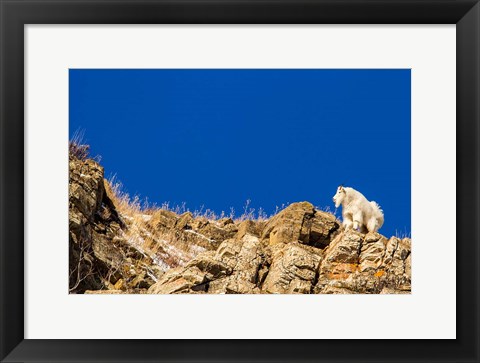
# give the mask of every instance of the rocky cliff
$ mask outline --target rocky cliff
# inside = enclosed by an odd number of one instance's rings
[[[411,241],[407,238],[386,237],[376,233],[363,234],[353,230],[345,231],[334,215],[316,209],[308,202],[293,203],[268,220],[234,220],[227,218],[212,220],[187,212],[180,215],[164,209],[143,210],[126,206],[104,178],[102,167],[92,159],[77,157],[71,154],[69,160],[70,179],[69,184],[69,259],[70,269],[69,284],[71,293],[138,293],[161,294],[181,293],[246,294],[273,293],[331,294],[372,293],[411,293]]]

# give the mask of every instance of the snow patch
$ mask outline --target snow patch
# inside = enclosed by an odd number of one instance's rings
[[[204,235],[197,232],[193,230],[186,230],[183,232],[185,232],[189,233],[194,234],[212,243],[215,242],[215,241],[209,238]]]

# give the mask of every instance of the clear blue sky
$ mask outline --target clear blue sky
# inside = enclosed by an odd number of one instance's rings
[[[175,204],[185,203],[190,210],[198,209],[203,205],[219,213],[233,207],[240,215],[247,198],[254,208],[262,207],[270,214],[281,204],[307,200],[319,207],[329,206],[334,210],[332,198],[339,184],[353,187],[381,205],[385,214],[385,223],[380,233],[392,236],[397,231],[411,233],[411,70],[246,70],[70,70],[69,84],[70,108],[70,136],[79,128],[85,131],[85,142],[91,145],[92,154],[101,155],[106,177],[116,174],[127,192],[160,204],[165,201]]]

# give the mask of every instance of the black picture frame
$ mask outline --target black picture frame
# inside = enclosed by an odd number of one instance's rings
[[[0,283],[0,360],[7,362],[131,362],[150,361],[215,362],[219,361],[242,362],[315,362],[479,362],[479,168],[480,6],[477,0],[343,0],[339,1],[325,0],[225,0],[221,1],[209,0],[110,0],[47,0],[1,0],[1,111],[0,134],[1,142],[0,175]],[[456,214],[457,298],[457,339],[450,340],[149,340],[24,340],[24,61],[24,24],[152,24],[156,23],[245,23],[286,24],[296,23],[357,24],[456,24],[457,96],[456,144],[457,152],[457,211],[450,211],[452,220]],[[269,328],[264,326],[267,338]]]

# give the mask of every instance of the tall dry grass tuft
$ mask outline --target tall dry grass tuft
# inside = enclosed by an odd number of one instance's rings
[[[123,189],[123,184],[117,179],[116,175],[112,175],[109,179],[105,180],[105,187],[107,194],[113,202],[117,209],[122,215],[127,217],[132,218],[143,210],[141,203],[140,197],[136,195],[132,197],[126,192]]]
[[[101,157],[98,155],[94,156],[90,156],[90,146],[84,142],[85,130],[78,129],[74,132],[73,136],[69,141],[69,154],[75,157],[80,160],[84,161],[90,158],[99,163],[101,161]]]
[[[402,240],[406,238],[411,239],[411,232],[409,232],[405,229],[403,230],[395,230],[395,237]]]
[[[339,212],[337,208],[336,207],[333,211],[332,208],[329,206],[321,207],[315,206],[315,209],[321,211],[331,214],[335,217],[336,221],[341,225],[342,225],[342,219],[340,215],[338,215]]]
[[[237,216],[235,210],[232,206],[227,214],[224,210],[219,213],[207,208],[203,205],[199,208],[192,211],[187,207],[185,202],[179,205],[171,205],[170,202],[163,202],[159,209],[171,211],[179,215],[189,211],[196,218],[205,218],[210,221],[217,221],[223,218],[230,218],[236,222],[240,222],[245,220],[264,221],[270,218],[289,205],[284,203],[281,207],[277,206],[275,212],[269,216],[263,208],[254,209],[251,205],[251,201],[249,198],[245,203],[245,204],[241,215]]]

